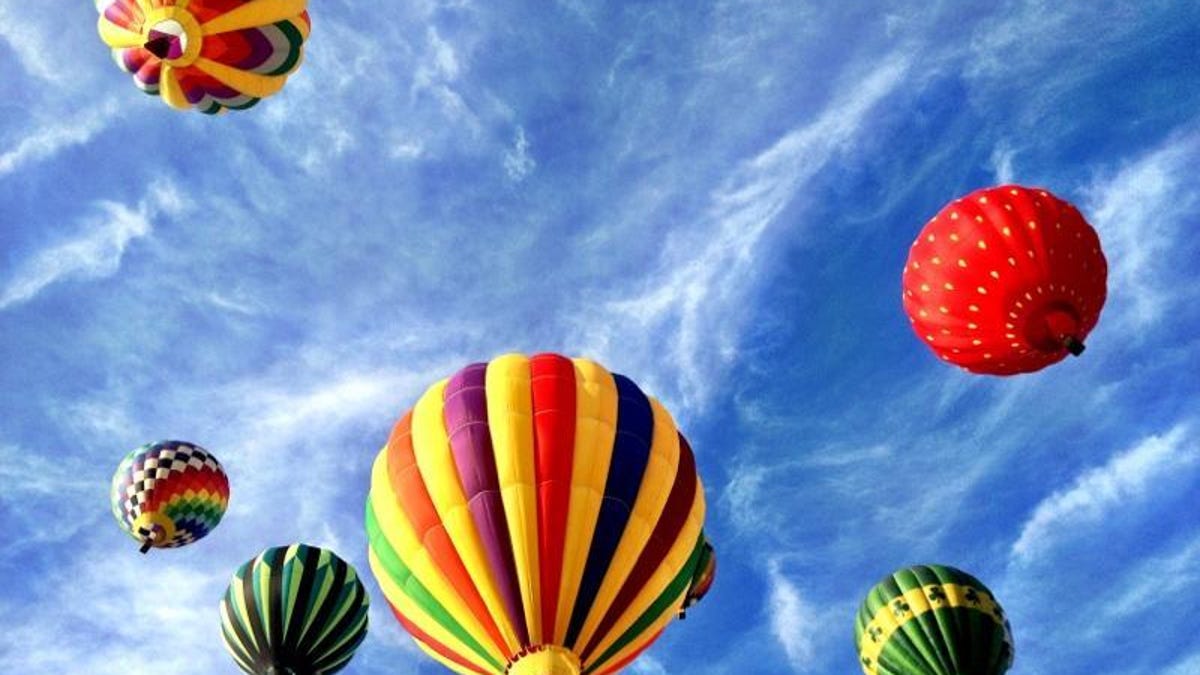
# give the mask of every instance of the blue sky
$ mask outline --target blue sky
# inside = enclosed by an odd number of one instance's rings
[[[431,381],[510,350],[592,356],[666,402],[693,443],[711,506],[707,527],[720,555],[713,593],[630,670],[635,673],[856,673],[852,620],[860,598],[881,576],[907,563],[938,562],[966,568],[992,586],[1014,624],[1017,675],[1189,675],[1200,672],[1200,645],[1188,620],[1200,595],[1200,189],[1200,4],[1179,1],[854,3],[754,2],[316,2],[305,64],[281,94],[244,113],[217,118],[177,113],[135,90],[98,40],[90,2],[0,0],[0,575],[0,670],[27,673],[236,673],[220,642],[217,602],[234,568],[265,547],[295,541],[333,547],[366,574],[362,513],[370,463],[395,419]],[[914,233],[950,198],[1007,180],[1046,187],[1078,205],[1099,231],[1110,265],[1109,300],[1085,355],[1037,374],[1004,380],[968,375],[938,362],[911,334],[899,303],[900,271]],[[111,473],[126,451],[160,437],[193,440],[217,454],[232,477],[232,506],[217,531],[195,546],[142,557],[113,521],[106,498]],[[436,673],[390,617],[372,580],[372,631],[347,673]]]

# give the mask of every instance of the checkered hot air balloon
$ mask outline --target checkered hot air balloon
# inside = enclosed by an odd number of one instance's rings
[[[691,449],[664,407],[624,376],[612,374],[592,361],[544,353],[536,356],[510,355],[467,367],[431,387],[397,424],[374,464],[366,517],[372,571],[397,617],[425,652],[455,672],[521,675],[570,675],[615,673],[627,665],[658,637],[686,600],[706,550],[704,493]]]
[[[1011,668],[1014,655],[1012,632],[1003,611],[988,589],[973,576],[952,567],[936,565],[921,565],[898,570],[871,589],[858,612],[855,627],[855,640],[861,666],[865,675],[1001,675]]]
[[[1107,264],[1096,232],[1072,205],[1041,189],[1007,185],[974,192],[947,205],[927,224],[913,244],[903,274],[903,304],[917,335],[942,359],[975,373],[1001,375],[1034,372],[1083,350],[1084,339],[1095,326],[1106,298]]]
[[[227,649],[243,672],[255,675],[327,675],[343,670],[367,634],[369,598],[354,568],[331,551],[303,544],[268,548],[238,568],[220,604],[223,639]]]
[[[121,68],[132,74],[136,87],[149,94],[158,95],[168,104],[179,109],[193,108],[208,114],[222,113],[229,109],[245,109],[280,90],[301,61],[310,26],[305,0],[97,0],[99,33]]]
[[[161,441],[144,445],[130,452],[120,464],[113,478],[111,492],[111,503],[114,515],[121,527],[142,544],[141,550],[144,554],[151,548],[167,548],[183,546],[206,536],[220,521],[228,505],[230,492],[228,480],[220,464],[212,454],[196,445],[179,441]]]

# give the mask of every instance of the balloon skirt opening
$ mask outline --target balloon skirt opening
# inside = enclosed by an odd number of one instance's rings
[[[580,659],[573,652],[553,644],[531,648],[531,651],[513,661],[506,671],[509,675],[580,675],[581,671]]]

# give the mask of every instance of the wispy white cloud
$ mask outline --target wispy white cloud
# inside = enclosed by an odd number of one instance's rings
[[[334,118],[327,118],[319,121],[314,125],[313,130],[315,134],[314,139],[298,157],[299,164],[310,173],[327,172],[331,161],[342,156],[357,145],[357,138],[351,127],[344,124]]]
[[[247,113],[253,123],[266,132],[284,157],[295,160],[307,173],[321,175],[337,173],[340,161],[365,144],[363,138],[373,130],[362,121],[343,115],[324,115],[319,111],[355,109],[368,99],[375,105],[391,96],[398,88],[397,69],[388,62],[389,50],[375,32],[362,30],[330,17],[323,15],[315,19],[318,38],[305,42],[305,59],[300,68],[290,75],[284,89]]]
[[[89,107],[85,113],[68,120],[56,120],[37,128],[17,143],[15,147],[0,153],[0,178],[36,162],[50,158],[67,148],[87,143],[111,122],[117,111],[117,105],[113,98],[100,105]],[[4,25],[3,17],[0,13],[0,26]]]
[[[1001,143],[994,148],[990,159],[990,161],[997,184],[1009,184],[1014,182],[1014,159],[1016,155],[1016,151],[1007,143]]]
[[[60,84],[70,77],[70,69],[64,68],[62,60],[48,57],[52,51],[46,47],[54,42],[50,34],[51,28],[47,20],[50,15],[31,11],[35,9],[21,2],[10,0],[0,0],[0,39],[8,43],[27,73],[46,82]]]
[[[1194,218],[1200,199],[1191,178],[1200,167],[1200,133],[1174,134],[1162,145],[1115,172],[1097,179],[1088,189],[1083,209],[1099,232],[1109,264],[1109,308],[1102,323],[1112,323],[1116,329],[1136,335],[1162,319],[1174,303],[1191,296],[1190,285],[1177,283],[1191,260],[1179,254],[1179,247],[1196,250],[1190,243]]]
[[[84,475],[87,462],[62,448],[49,448],[27,449],[12,444],[0,443],[0,480],[6,487],[0,494],[0,503],[9,502],[13,505],[36,498],[56,496],[66,501],[83,496],[94,487]]]
[[[1048,550],[1037,565],[1010,566],[997,589],[1012,618],[1019,658],[1031,672],[1051,672],[1054,666],[1065,661],[1093,662],[1107,667],[1091,670],[1119,675],[1160,675],[1191,670],[1172,670],[1192,661],[1185,657],[1171,663],[1177,654],[1152,648],[1132,656],[1120,646],[1131,633],[1140,636],[1147,647],[1172,634],[1172,626],[1162,623],[1161,617],[1187,615],[1194,603],[1190,600],[1200,593],[1200,536],[1176,524],[1189,507],[1185,496],[1182,504],[1176,503],[1169,509],[1135,514],[1131,520],[1121,522],[1127,514],[1109,510],[1101,536],[1099,527],[1086,530],[1091,536],[1061,542],[1051,559]],[[1072,613],[1090,618],[1083,624],[1062,621],[1062,597],[1073,597]]]
[[[75,550],[75,555],[40,572],[47,583],[40,584],[36,604],[54,611],[22,611],[20,617],[6,616],[7,628],[0,637],[0,668],[12,672],[85,672],[100,675],[125,675],[131,673],[179,673],[226,672],[230,662],[220,643],[216,604],[233,570],[217,570],[208,565],[168,560],[170,554],[141,556],[130,548],[127,555],[113,553],[109,542],[93,543]],[[86,630],[106,635],[104,640],[63,639]]]
[[[727,516],[738,532],[746,534],[773,529],[777,523],[777,518],[774,512],[769,511],[765,512],[761,509],[762,502],[767,498],[764,488],[769,478],[780,476],[779,467],[770,467],[754,463],[731,467],[729,479],[721,491],[721,505],[725,510]]]
[[[668,672],[662,664],[651,656],[646,655],[642,655],[631,665],[630,670],[634,673],[641,675],[667,675]]]
[[[427,59],[417,73],[415,80],[419,86],[440,80],[447,81],[453,81],[457,79],[461,71],[459,56],[451,43],[441,37],[435,26],[429,26],[426,33],[429,50]]]
[[[1071,486],[1048,497],[1036,506],[1010,551],[1011,561],[1017,564],[1029,562],[1053,546],[1061,535],[1102,522],[1106,515],[1126,505],[1143,499],[1154,487],[1157,482],[1195,465],[1200,458],[1200,448],[1186,425],[1179,425],[1163,436],[1151,436],[1131,448],[1112,457],[1105,465],[1088,470],[1077,477]]]
[[[530,144],[523,127],[518,126],[514,136],[513,146],[505,151],[503,164],[509,179],[515,182],[519,182],[523,180],[535,169],[537,164],[530,152]]]
[[[1038,73],[1039,86],[1029,94],[1037,99],[1025,102],[1030,111],[1040,113],[1058,90],[1076,86],[1080,78],[1104,65],[1088,55],[1099,49],[1123,52],[1137,41],[1131,39],[1156,22],[1159,8],[1148,7],[1109,13],[1097,12],[1086,4],[1047,2],[1040,0],[1017,0],[997,5],[995,14],[977,23],[972,31],[957,43],[965,44],[970,57],[965,71],[971,78],[983,78],[1003,86],[1020,86],[1027,82],[1024,73]]]
[[[803,598],[798,588],[783,574],[778,560],[772,560],[769,566],[768,573],[769,591],[767,608],[771,633],[786,653],[788,662],[795,672],[807,672],[813,667],[816,656],[815,636],[819,625],[817,613]]]
[[[566,10],[584,23],[590,28],[595,28],[595,14],[599,11],[600,6],[590,4],[584,0],[555,0],[555,4]]]
[[[445,117],[466,127],[473,133],[482,132],[482,123],[460,89],[459,81],[466,73],[463,51],[441,35],[435,26],[429,26],[426,31],[425,50],[418,58],[412,82],[411,93],[416,94],[428,93],[439,104]]]
[[[262,303],[252,299],[240,298],[237,293],[230,295],[213,291],[203,294],[203,300],[213,306],[225,311],[250,316],[256,315],[268,310]]]
[[[1196,651],[1182,657],[1170,665],[1161,675],[1194,675],[1200,671],[1200,651]]]
[[[417,140],[413,140],[405,138],[401,138],[392,143],[389,154],[393,159],[408,160],[414,160],[419,159],[424,155],[425,151],[424,144]]]
[[[1112,629],[1116,622],[1137,616],[1162,604],[1162,599],[1169,597],[1185,597],[1200,591],[1200,536],[1163,555],[1147,557],[1129,566],[1124,582],[1114,586],[1114,597],[1106,598],[1099,613],[1104,617],[1103,621],[1093,622],[1090,632],[1102,634]]]
[[[75,237],[41,250],[20,263],[0,291],[0,310],[29,301],[50,284],[69,279],[93,279],[111,276],[117,272],[128,246],[133,242],[150,234],[154,227],[153,220],[159,216],[177,214],[184,206],[185,200],[170,182],[158,182],[151,186],[147,195],[133,208],[111,201],[97,202],[99,215],[86,218]]]
[[[603,358],[620,355],[625,362],[633,354],[655,355],[652,363],[638,363],[639,372],[670,372],[671,382],[650,382],[651,389],[678,397],[677,408],[695,410],[706,404],[714,379],[737,356],[740,331],[748,319],[745,302],[764,272],[763,243],[769,230],[780,225],[778,217],[796,198],[797,191],[832,159],[851,146],[873,108],[901,84],[908,65],[904,57],[892,56],[838,97],[815,120],[783,135],[763,152],[742,162],[710,195],[708,209],[699,224],[681,226],[667,242],[657,269],[644,277],[636,287],[604,303],[605,320],[599,321],[588,311],[576,341]],[[666,349],[649,349],[651,339]]]

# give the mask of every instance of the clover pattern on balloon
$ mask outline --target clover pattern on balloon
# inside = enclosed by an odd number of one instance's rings
[[[977,590],[973,588],[968,588],[965,594],[965,597],[968,603],[972,605],[980,605],[980,599]]]

